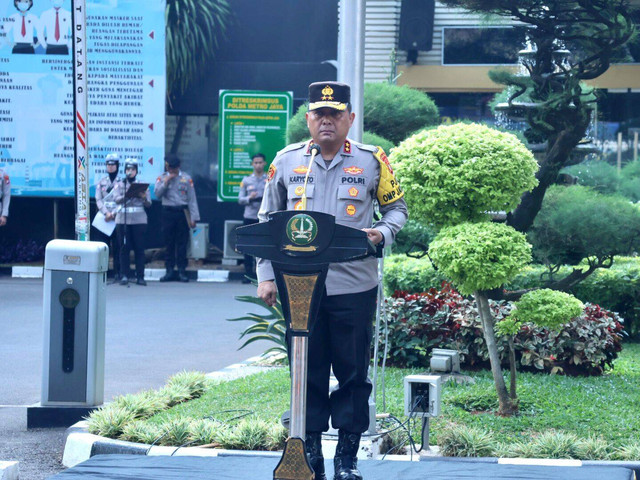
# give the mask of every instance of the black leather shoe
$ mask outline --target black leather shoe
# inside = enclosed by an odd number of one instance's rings
[[[167,270],[164,276],[160,278],[159,282],[167,282],[177,280],[177,275],[175,270]]]
[[[142,278],[138,278],[136,282],[138,284],[136,285],[147,286],[147,282]]]
[[[125,275],[123,275],[120,280],[120,285],[128,285],[129,281],[127,276]]]
[[[182,270],[178,272],[178,278],[180,282],[184,282],[185,283],[189,282],[189,279],[184,270]]]
[[[326,480],[324,461],[322,450],[322,445],[321,441],[322,437],[322,432],[311,432],[306,434],[305,445],[306,451],[308,456],[310,465],[315,473],[315,480]]]
[[[361,472],[357,469],[357,454],[359,447],[360,439],[361,435],[340,430],[334,460],[334,480],[363,480]]]

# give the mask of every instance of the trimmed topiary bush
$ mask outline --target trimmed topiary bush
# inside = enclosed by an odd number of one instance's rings
[[[518,205],[522,193],[530,190],[538,184],[535,176],[538,166],[531,152],[512,134],[501,132],[479,124],[455,124],[417,133],[395,148],[390,156],[400,183],[403,187],[412,218],[441,225],[488,220],[488,211],[510,211]]]
[[[559,291],[547,289],[540,289],[526,293],[516,302],[509,318],[499,323],[497,327],[501,333],[515,335],[523,323],[529,323],[555,330],[559,328],[581,314],[584,308],[583,303],[572,295]]]
[[[432,259],[445,276],[452,280],[461,293],[469,295],[481,290],[486,290],[499,287],[511,278],[531,260],[531,246],[527,243],[524,235],[508,225],[484,222],[482,223],[464,223],[442,229],[431,244],[429,252]]]

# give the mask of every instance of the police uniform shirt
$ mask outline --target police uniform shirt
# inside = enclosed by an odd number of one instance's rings
[[[177,177],[172,179],[165,185],[164,179],[169,176],[169,172],[165,172],[157,178],[155,185],[155,195],[162,200],[162,206],[179,206],[177,207],[187,206],[189,211],[191,220],[194,222],[200,221],[199,211],[192,179],[188,174],[180,170]]]
[[[69,46],[71,37],[70,33],[71,29],[71,16],[70,12],[61,8],[56,9],[55,7],[43,12],[40,18],[40,22],[44,33],[46,36],[46,45]],[[58,37],[56,40],[56,12],[58,19]]]
[[[125,204],[125,193],[130,188],[130,184],[122,179],[117,179],[115,188],[114,199],[117,204],[122,204],[122,208],[118,212],[116,216],[116,224],[124,224],[131,225],[147,223],[147,215],[145,209],[151,206],[151,202],[149,189],[146,190],[145,198],[136,197],[128,198]]]
[[[46,43],[43,36],[41,24],[37,16],[27,12],[24,16],[20,13],[16,13],[7,18],[2,28],[4,34],[8,36],[11,30],[13,33],[13,42],[16,44],[33,44],[33,39],[37,36],[39,43],[46,48]],[[24,22],[24,36],[22,28]]]
[[[383,234],[385,243],[390,244],[406,221],[408,214],[403,195],[384,152],[380,148],[347,140],[328,166],[320,155],[316,156],[312,165],[306,190],[307,210],[317,211],[335,215],[337,223],[356,228],[376,228]],[[261,222],[267,221],[269,213],[275,211],[301,209],[304,181],[311,154],[309,149],[310,141],[291,145],[280,151],[269,169],[264,197],[258,216]],[[366,292],[378,285],[377,260],[371,256],[361,260],[331,264],[326,281],[327,295],[333,295]],[[270,262],[259,258],[257,272],[259,282],[274,279]],[[373,205],[375,198],[379,202],[382,218],[373,225]]]
[[[0,216],[9,217],[9,207],[11,194],[10,179],[8,174],[1,169],[0,170]]]
[[[243,217],[246,219],[257,219],[260,206],[264,193],[267,178],[267,174],[263,173],[260,177],[253,174],[243,178],[240,187],[240,191],[238,199],[238,203],[245,206]],[[251,192],[257,192],[257,194],[254,198],[250,198]]]
[[[112,183],[109,176],[105,176],[100,180],[96,186],[95,197],[98,210],[104,214],[111,213],[116,209],[115,200],[115,192],[111,197],[111,201],[107,200],[105,203],[105,198],[120,180],[117,176]]]

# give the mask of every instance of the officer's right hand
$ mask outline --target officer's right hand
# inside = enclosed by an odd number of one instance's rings
[[[258,287],[257,292],[258,297],[262,299],[267,305],[272,306],[276,305],[276,295],[277,289],[274,281],[270,280],[268,281],[264,281],[259,283]]]
[[[0,227],[5,226],[7,222],[7,217],[5,216],[0,216]]]

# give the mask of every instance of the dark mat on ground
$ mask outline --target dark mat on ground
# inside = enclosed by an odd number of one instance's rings
[[[278,458],[257,456],[201,457],[186,456],[182,457],[128,455],[98,455],[70,469],[48,478],[51,480],[71,480],[75,479],[90,480],[200,480],[204,479],[227,480],[268,480],[273,478],[273,470],[278,462]],[[359,463],[365,480],[450,480],[454,479],[497,480],[633,480],[634,474],[632,470],[620,467],[603,467],[597,466],[575,467],[502,465],[497,464],[445,461],[414,462],[366,460]],[[327,460],[327,472],[332,473],[332,462]]]

